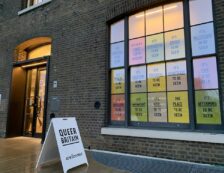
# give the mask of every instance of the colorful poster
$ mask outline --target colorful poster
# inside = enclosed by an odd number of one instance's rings
[[[123,95],[112,95],[111,98],[111,120],[114,121],[124,121],[125,119],[125,96]]]
[[[189,123],[189,113],[188,96],[188,92],[168,92],[168,121],[171,123]]]
[[[117,94],[124,93],[125,89],[125,74],[124,69],[120,69],[116,70],[112,70],[111,77],[111,93],[113,94]]]
[[[178,30],[165,33],[165,48],[166,60],[176,59],[181,58],[185,58],[185,45],[184,30],[182,29],[180,30]]]
[[[217,69],[216,58],[214,57],[210,58],[195,59],[193,60],[194,70],[194,81],[195,89],[216,89],[218,88],[218,84]]]
[[[131,94],[131,121],[143,122],[147,122],[147,95],[146,93],[144,94]]]
[[[200,124],[220,125],[221,125],[221,115],[220,108],[219,91],[217,90],[205,90],[203,91],[195,91],[195,97],[196,111],[197,123]]]
[[[140,92],[145,92],[147,91],[146,84],[146,66],[140,66],[138,67],[132,67],[131,70],[131,93]]]
[[[165,63],[159,63],[161,64],[156,64],[148,65],[147,71],[148,85],[148,90],[149,92],[166,91],[166,85],[165,68]]]
[[[146,38],[146,59],[147,63],[154,62],[163,61],[164,59],[164,41],[163,34],[159,34],[151,36],[150,36]]]
[[[138,38],[140,39],[130,40],[129,43],[129,64],[132,65],[141,64],[145,63],[145,38]]]
[[[119,42],[121,43],[111,44],[111,68],[120,67],[124,66],[124,42]]]
[[[216,52],[215,49],[215,43],[214,32],[214,28],[213,23],[209,23],[207,24],[195,26],[191,28],[191,35],[192,51],[192,55],[195,56],[205,55],[209,54],[213,54]]]
[[[187,90],[187,76],[186,61],[177,61],[173,62],[167,63],[167,90],[169,91],[186,90]]]
[[[149,93],[148,96],[148,108],[149,122],[167,122],[167,104],[166,93],[164,92],[160,92],[162,93]]]

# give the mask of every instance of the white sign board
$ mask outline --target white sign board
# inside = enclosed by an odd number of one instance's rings
[[[39,157],[36,167],[37,169],[41,164],[58,159],[60,156],[60,158],[63,168],[64,173],[67,173],[68,170],[83,164],[87,164],[88,166],[88,163],[81,138],[77,123],[75,118],[54,118],[51,122],[48,130],[46,138]]]

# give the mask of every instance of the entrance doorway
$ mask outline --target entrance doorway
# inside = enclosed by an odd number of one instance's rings
[[[24,125],[23,134],[24,136],[37,137],[41,137],[43,129],[44,111],[45,92],[46,82],[46,67],[34,67],[36,68],[27,69],[26,93],[25,100],[24,121]]]
[[[7,126],[7,137],[16,137],[20,136],[35,137],[42,137],[43,141],[45,137],[46,125],[46,118],[47,102],[46,104],[48,89],[48,79],[49,67],[51,52],[51,44],[52,40],[48,37],[38,37],[26,41],[17,46],[15,50],[15,58],[13,62],[12,79],[11,78],[10,98],[8,115]]]

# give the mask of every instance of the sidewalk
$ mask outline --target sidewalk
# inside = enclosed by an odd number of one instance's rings
[[[143,157],[139,157],[127,155],[119,155],[115,153],[106,153],[95,151],[87,151],[87,155],[89,163],[89,167],[83,166],[77,168],[69,171],[68,173],[224,173],[224,167],[218,166],[202,165],[190,163],[173,161]],[[60,163],[56,163],[43,167],[37,171],[35,170],[35,166],[41,147],[39,139],[19,137],[20,138],[4,139],[0,139],[0,173],[62,173],[62,167]]]

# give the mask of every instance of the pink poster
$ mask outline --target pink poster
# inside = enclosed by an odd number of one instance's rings
[[[195,59],[193,63],[194,63],[194,79],[195,89],[214,89],[218,88],[217,68],[216,62],[216,58],[214,57],[210,58]]]
[[[145,38],[141,38],[137,39],[131,40],[129,42],[129,65],[133,65],[146,63],[145,62]]]

